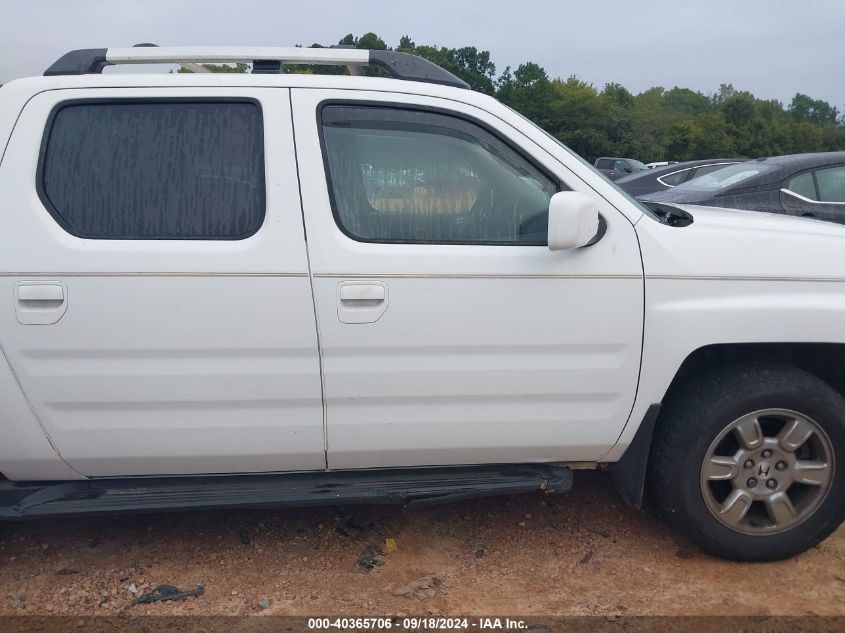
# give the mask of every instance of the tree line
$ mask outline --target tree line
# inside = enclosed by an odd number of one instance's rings
[[[572,75],[567,78],[552,78],[544,68],[534,62],[524,62],[514,69],[507,67],[499,75],[489,52],[471,46],[451,48],[417,44],[406,34],[392,50],[415,54],[433,62],[465,80],[472,89],[495,97],[533,121],[591,162],[601,155],[633,157],[646,162],[661,160],[689,160],[702,158],[755,157],[808,152],[845,150],[845,119],[836,107],[823,101],[798,92],[786,106],[778,100],[758,98],[729,84],[722,84],[717,92],[708,95],[691,89],[654,87],[635,95],[619,83],[608,83],[601,89]],[[357,37],[349,34],[339,40],[339,45],[365,49],[388,50],[386,42],[373,32]],[[286,67],[286,72],[346,73],[343,67]],[[381,70],[368,68],[367,74],[380,74]]]

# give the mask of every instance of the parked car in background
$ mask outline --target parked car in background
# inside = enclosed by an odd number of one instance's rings
[[[640,161],[629,158],[601,157],[595,161],[594,165],[599,171],[612,180],[616,180],[630,174],[642,171],[647,171],[648,167]]]
[[[665,191],[645,195],[640,199],[649,203],[679,203],[732,208],[804,216],[845,223],[845,152],[828,152],[770,157],[729,165]]]
[[[650,169],[657,167],[662,167],[670,165],[678,164],[679,161],[659,161],[655,162],[651,162],[645,165]]]
[[[708,159],[672,164],[634,173],[618,179],[617,184],[627,192],[635,197],[672,188],[698,177],[717,170],[727,165],[741,162],[737,159]]]

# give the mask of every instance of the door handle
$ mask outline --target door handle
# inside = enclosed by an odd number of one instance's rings
[[[67,288],[64,283],[55,281],[20,281],[15,286],[15,309],[18,322],[25,325],[47,325],[57,323],[63,316],[67,309]]]
[[[64,288],[60,285],[43,283],[41,284],[19,284],[17,287],[17,300],[24,302],[47,302],[64,301]]]
[[[385,286],[378,284],[351,284],[349,285],[342,285],[340,289],[340,297],[341,301],[363,301],[380,302],[385,300],[386,293]]]
[[[346,281],[339,283],[337,291],[337,312],[338,318],[342,323],[353,324],[374,323],[379,320],[388,308],[388,288],[386,283],[381,281],[359,281]]]

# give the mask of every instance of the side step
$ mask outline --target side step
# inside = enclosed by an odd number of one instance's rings
[[[33,518],[224,508],[263,508],[333,504],[412,504],[446,502],[468,498],[537,491],[566,492],[572,488],[572,471],[564,467],[540,464],[379,470],[258,475],[107,479],[67,482],[20,482],[0,481],[0,519],[10,520]]]

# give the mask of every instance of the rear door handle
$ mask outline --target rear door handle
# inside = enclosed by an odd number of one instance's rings
[[[378,284],[343,284],[340,289],[340,297],[341,301],[384,301],[386,294],[385,286]]]
[[[338,284],[337,295],[337,309],[338,319],[343,323],[354,324],[373,323],[379,320],[388,308],[388,288],[386,283],[382,281],[359,281],[345,281]]]
[[[63,282],[53,281],[20,281],[15,286],[15,307],[17,319],[21,324],[30,325],[42,325],[53,324],[59,321],[67,310],[67,287]]]

